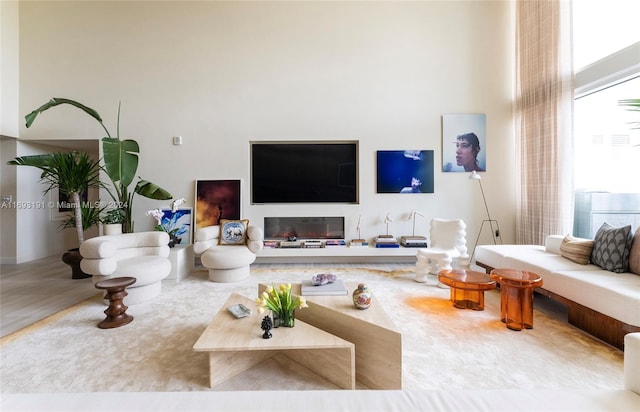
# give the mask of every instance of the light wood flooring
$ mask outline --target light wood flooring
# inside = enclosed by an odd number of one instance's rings
[[[100,293],[93,285],[91,278],[83,279],[71,279],[71,268],[61,261],[61,255],[45,258],[21,264],[13,265],[6,264],[0,265],[0,337],[3,337],[71,306],[75,304]]]

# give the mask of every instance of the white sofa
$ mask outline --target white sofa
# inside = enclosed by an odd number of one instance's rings
[[[193,249],[195,254],[199,255],[203,266],[209,269],[209,280],[216,282],[237,282],[249,278],[250,274],[250,265],[256,260],[256,253],[263,248],[263,240],[264,236],[261,228],[257,226],[248,225],[246,235],[247,235],[246,244],[238,245],[219,245],[220,226],[216,225],[198,229],[195,234],[195,240]]]
[[[80,252],[82,256],[81,267],[84,272],[93,275],[94,284],[104,279],[115,277],[128,276],[136,278],[136,282],[126,288],[127,294],[124,300],[125,305],[133,305],[149,301],[161,293],[161,281],[168,276],[171,271],[171,264],[169,258],[170,248],[168,247],[169,237],[166,232],[156,231],[150,231],[112,235],[98,236],[84,241],[80,247]]]
[[[510,268],[534,272],[543,278],[543,286],[535,291],[568,306],[568,322],[620,349],[624,349],[624,335],[630,332],[640,332],[640,275],[628,272],[616,273],[603,269],[593,264],[584,265],[571,261],[561,255],[560,248],[564,236],[553,235],[546,238],[545,246],[533,245],[483,245],[476,248],[475,254],[476,258],[475,263],[489,272],[495,268]]]
[[[448,390],[337,390],[273,392],[265,391],[139,392],[58,393],[48,394],[28,393],[18,394],[3,394],[0,405],[2,412],[57,411],[121,411],[153,412],[162,411],[230,411],[255,412],[276,411],[280,412],[293,411],[309,412],[320,411],[367,411],[511,411],[640,411],[640,333],[632,333],[625,336],[624,371],[624,388],[616,389],[554,390],[528,389],[514,389],[505,381],[504,387],[491,390],[461,390],[454,387]]]

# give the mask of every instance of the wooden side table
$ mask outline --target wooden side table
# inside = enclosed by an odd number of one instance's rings
[[[106,318],[98,324],[98,327],[104,329],[120,327],[129,323],[133,320],[133,316],[126,313],[127,306],[123,304],[123,299],[127,296],[126,287],[136,282],[136,278],[132,277],[117,277],[104,280],[96,283],[95,287],[99,289],[106,289],[105,299],[109,299],[109,307],[104,311]]]
[[[509,269],[495,269],[491,271],[491,279],[500,284],[501,292],[501,319],[509,329],[519,331],[524,328],[529,329],[533,329],[533,292],[536,287],[542,286],[543,282],[542,278],[538,275],[532,272]]]
[[[438,273],[438,278],[441,283],[450,287],[450,297],[454,307],[462,309],[470,309],[480,311],[484,310],[484,290],[491,290],[496,288],[496,282],[490,278],[487,274],[470,270],[443,270]]]

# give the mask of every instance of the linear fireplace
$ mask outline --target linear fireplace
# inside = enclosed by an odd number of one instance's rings
[[[299,239],[345,239],[344,217],[264,217],[264,227],[265,239],[282,240],[294,235]]]

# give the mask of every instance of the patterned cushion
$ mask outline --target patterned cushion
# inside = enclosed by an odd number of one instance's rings
[[[567,235],[562,241],[560,248],[561,255],[566,258],[580,264],[584,265],[588,264],[591,256],[594,244],[594,240],[577,238]]]
[[[628,270],[629,258],[629,254],[633,238],[631,232],[631,226],[629,225],[623,227],[617,228],[611,226],[604,222],[595,235],[593,251],[591,257],[591,262],[607,270],[618,273],[626,272]]]
[[[640,275],[640,226],[636,231],[634,237],[629,256],[629,271],[635,274]]]
[[[220,225],[219,245],[242,245],[246,244],[247,238],[247,228],[249,224],[249,219],[235,220],[220,219]]]

